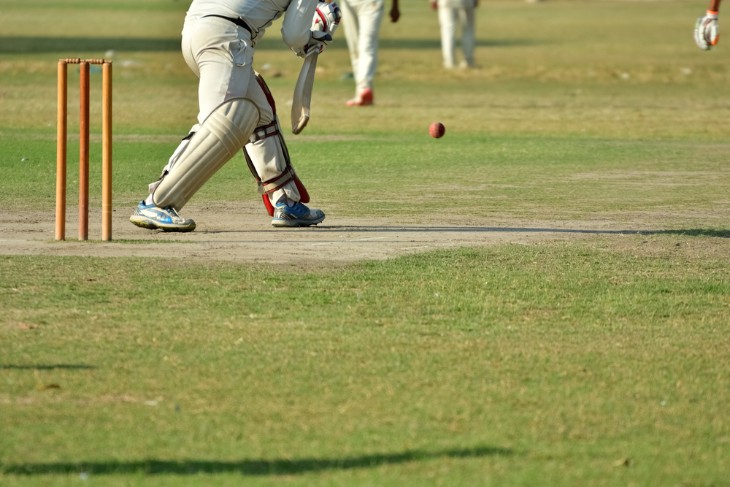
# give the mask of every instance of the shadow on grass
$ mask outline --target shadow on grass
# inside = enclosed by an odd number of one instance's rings
[[[78,52],[88,52],[112,50],[145,52],[150,51],[180,51],[180,40],[173,38],[160,39],[150,38],[136,38],[104,37],[92,38],[70,37],[65,38],[8,36],[0,36],[0,53],[4,54],[35,53],[67,53],[69,57]]]
[[[581,229],[547,228],[491,227],[430,227],[426,226],[420,227],[379,227],[338,227],[345,228],[349,231],[400,232],[454,232],[477,233],[564,233],[587,234],[624,235],[668,235],[701,236],[725,238],[730,238],[730,230],[696,229],[664,230],[603,230]]]
[[[42,364],[30,365],[8,364],[0,364],[0,370],[71,370],[87,370],[94,369],[97,367],[81,364]]]
[[[668,230],[649,232],[638,232],[639,234],[646,235],[672,235],[695,236],[700,236],[724,238],[730,238],[730,230],[697,229],[686,229],[684,230]]]
[[[305,458],[301,459],[218,461],[192,460],[170,461],[152,459],[126,462],[113,461],[101,462],[57,463],[34,463],[0,466],[0,472],[5,474],[24,475],[74,474],[105,475],[115,474],[186,475],[235,473],[250,476],[303,474],[328,470],[345,470],[376,467],[443,458],[473,458],[495,456],[513,456],[513,450],[493,447],[475,447],[464,449],[452,449],[432,452],[419,450],[411,450],[400,453],[380,454],[341,458]]]
[[[139,38],[117,37],[68,37],[12,36],[0,36],[0,54],[41,53],[65,53],[69,57],[78,52],[95,52],[112,50],[126,52],[149,52],[180,51],[180,38]],[[432,39],[383,39],[379,44],[380,49],[441,50],[439,36]],[[478,46],[498,48],[529,45],[534,42],[517,39],[507,39],[503,40],[482,40],[478,42]],[[288,50],[287,46],[276,36],[271,36],[261,40],[257,45],[258,49],[271,50]],[[333,42],[327,49],[347,49],[343,38],[342,42]]]
[[[410,232],[417,233],[421,232],[494,233],[556,233],[606,235],[642,235],[646,236],[659,235],[670,235],[704,237],[730,238],[730,230],[706,229],[651,230],[633,230],[629,229],[617,230],[604,230],[534,227],[486,227],[454,226],[324,226],[317,227],[317,231],[327,231],[370,232]],[[281,229],[272,230],[268,229],[263,232],[281,233]],[[211,230],[206,233],[225,233],[219,231]]]

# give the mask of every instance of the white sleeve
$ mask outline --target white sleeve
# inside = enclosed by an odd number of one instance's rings
[[[317,5],[317,0],[292,0],[289,5],[285,13],[281,29],[283,41],[296,53],[300,56],[304,51],[304,47],[311,41],[311,28],[314,15]]]

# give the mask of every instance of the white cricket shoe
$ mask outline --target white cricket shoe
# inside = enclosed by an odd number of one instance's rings
[[[325,216],[324,211],[317,209],[311,209],[300,202],[298,202],[292,206],[288,206],[285,202],[276,203],[272,225],[276,227],[299,227],[316,225],[324,220]]]
[[[158,229],[170,232],[188,232],[193,231],[196,227],[194,220],[181,217],[173,207],[161,208],[152,204],[148,205],[141,201],[130,218],[130,222],[137,226],[153,230]]]

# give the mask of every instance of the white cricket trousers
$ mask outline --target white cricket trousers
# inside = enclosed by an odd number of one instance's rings
[[[198,90],[199,113],[197,117],[198,123],[190,130],[194,133],[212,111],[228,100],[236,98],[245,98],[253,102],[259,111],[258,127],[267,125],[274,121],[274,101],[270,98],[256,79],[252,64],[255,48],[248,31],[225,19],[214,17],[187,18],[184,24],[182,35],[182,53],[186,63],[199,79]],[[294,183],[290,182],[270,194],[271,201],[275,202],[285,195],[298,200],[299,193]],[[260,175],[265,173],[263,168],[272,165],[277,166],[284,163],[271,160],[280,154],[276,149],[272,154],[266,154],[266,160],[251,160]]]
[[[380,27],[382,22],[385,8],[383,0],[342,0],[340,4],[343,14],[343,19],[345,34],[350,56],[357,93],[372,87],[377,68],[378,44]]]
[[[273,121],[273,110],[262,88],[255,80],[253,67],[254,47],[248,31],[225,19],[213,17],[186,19],[182,34],[182,54],[187,65],[199,79],[198,90],[198,102],[199,106],[198,123],[202,123],[212,111],[226,101],[235,98],[246,98],[252,101],[258,109],[261,117],[258,126],[265,125]]]
[[[443,65],[447,68],[453,68],[456,64],[455,57],[457,30],[461,29],[461,48],[464,58],[464,63],[470,67],[474,67],[475,33],[475,24],[476,10],[474,0],[438,0],[438,12],[441,35]]]

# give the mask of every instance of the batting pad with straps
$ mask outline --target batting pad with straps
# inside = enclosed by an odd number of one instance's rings
[[[153,194],[154,203],[161,208],[171,206],[179,211],[205,183],[226,163],[248,143],[259,119],[259,111],[251,101],[241,98],[235,98],[225,102],[215,109],[200,126],[169,170],[156,187]]]
[[[244,154],[250,170],[257,182],[265,206],[269,214],[273,215],[272,199],[276,201],[284,196],[293,201],[310,202],[308,193],[296,174],[291,164],[289,154],[277,120],[268,125],[257,128],[251,137],[250,142],[244,148]]]
[[[275,101],[264,79],[260,74],[256,72],[256,79],[264,94],[273,112],[273,121],[266,125],[260,126],[255,129],[243,151],[250,170],[257,182],[259,191],[262,195],[263,202],[269,215],[273,216],[274,210],[272,202],[276,202],[285,195],[289,200],[309,203],[309,194],[292,167],[287,147],[281,131],[276,111]]]

